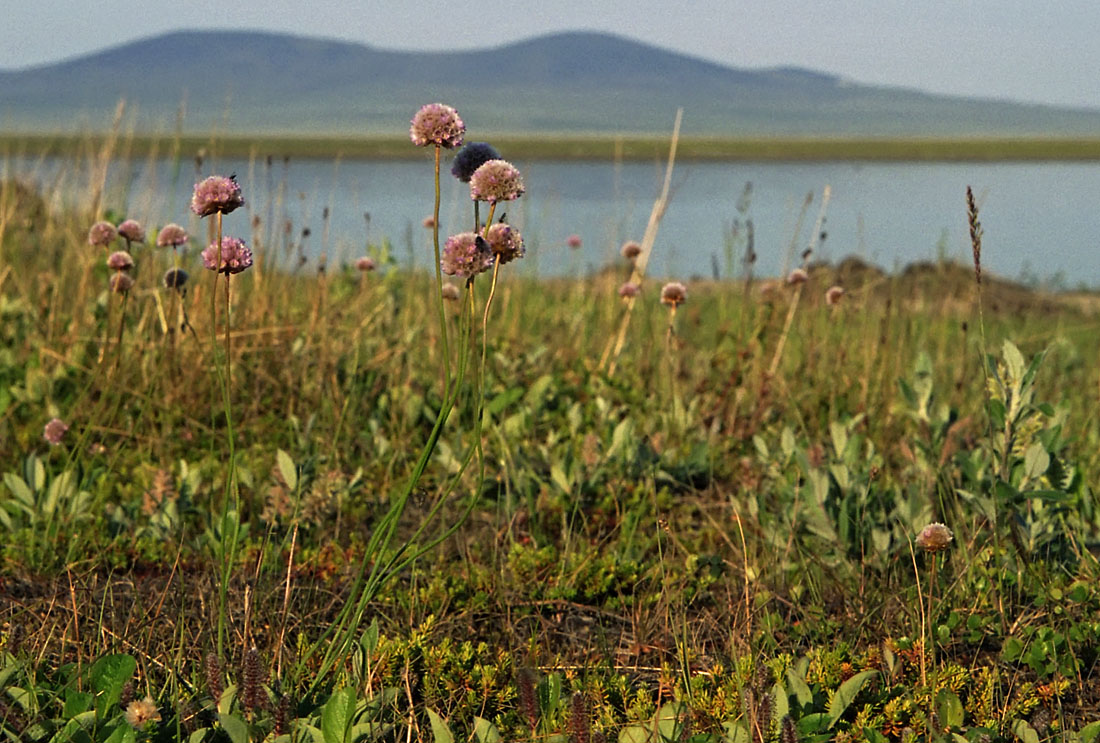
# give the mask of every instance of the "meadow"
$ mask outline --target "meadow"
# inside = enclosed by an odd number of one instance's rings
[[[451,235],[490,223],[518,193],[491,191],[465,225],[439,225],[434,242],[453,278],[398,264],[384,235],[357,262],[304,272],[279,263],[283,231],[246,209],[249,183],[225,177],[195,190],[196,228],[178,247],[156,247],[159,216],[121,212],[129,184],[106,179],[110,162],[134,154],[131,141],[108,137],[73,148],[69,178],[84,184],[75,204],[42,185],[4,178],[0,197],[0,733],[16,741],[511,741],[748,743],[752,741],[1095,740],[1100,732],[1098,526],[1093,486],[1100,471],[1095,297],[1036,293],[980,271],[981,214],[959,194],[959,221],[971,221],[976,265],[925,263],[889,275],[857,259],[819,265],[810,243],[791,277],[753,277],[752,244],[735,243],[746,273],[740,280],[686,283],[686,295],[645,274],[653,235],[638,235],[638,253],[587,277],[537,280],[512,276],[500,249],[487,257],[477,236],[451,244]],[[422,143],[438,157],[454,142],[435,131]]]

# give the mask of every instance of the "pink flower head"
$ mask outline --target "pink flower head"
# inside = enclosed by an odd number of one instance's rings
[[[188,242],[189,237],[184,228],[179,225],[174,223],[170,223],[162,228],[157,236],[156,243],[158,247],[176,247],[184,245]]]
[[[839,304],[845,292],[844,288],[838,285],[834,285],[827,290],[825,296],[827,306],[835,306]]]
[[[247,248],[244,241],[238,238],[223,235],[221,242],[220,255],[217,243],[212,243],[202,251],[202,258],[204,266],[208,269],[227,274],[234,274],[239,273],[250,267],[254,261],[251,250]]]
[[[567,237],[566,242],[569,247],[573,249],[578,249],[582,246],[583,242],[581,237],[577,234],[573,234]]]
[[[418,110],[411,121],[410,136],[412,143],[417,146],[434,145],[449,149],[462,146],[466,127],[455,109],[442,103],[433,103],[424,106]]]
[[[191,203],[191,210],[196,214],[203,217],[220,212],[228,213],[245,204],[240,186],[233,176],[228,177],[216,175],[209,177],[195,185]]]
[[[618,295],[623,298],[633,298],[639,295],[641,290],[639,285],[633,282],[628,281],[621,285],[618,290]]]
[[[488,243],[482,237],[471,232],[463,232],[448,238],[443,249],[440,263],[443,273],[468,278],[472,277],[487,270],[492,266],[494,257]]]
[[[146,232],[144,228],[138,221],[132,219],[128,219],[120,223],[117,228],[118,234],[130,243],[144,243],[146,236]]]
[[[660,301],[665,304],[675,308],[686,300],[687,294],[685,286],[679,282],[669,282],[662,287]]]
[[[504,160],[498,159],[488,161],[481,165],[472,175],[470,181],[471,198],[492,203],[514,200],[520,197],[525,191],[520,172],[510,163]]]
[[[127,272],[118,271],[111,275],[109,281],[109,286],[112,292],[120,294],[126,294],[134,287],[134,280]]]
[[[422,224],[424,228],[431,229],[436,226],[436,220],[434,216],[430,215],[422,219]]]
[[[115,227],[111,223],[104,221],[99,221],[92,225],[88,234],[88,241],[90,245],[95,246],[107,247],[118,238],[118,233]]]
[[[375,262],[372,258],[364,256],[357,259],[356,262],[356,268],[361,272],[370,272],[375,270],[376,266]]]
[[[791,271],[786,280],[787,284],[796,285],[804,283],[809,280],[809,275],[806,270],[800,268],[796,268]]]
[[[496,223],[489,228],[486,234],[486,239],[492,252],[496,255],[502,265],[516,259],[521,258],[525,255],[525,249],[521,233],[516,229],[505,223]]]
[[[461,295],[458,287],[451,283],[447,282],[442,285],[441,291],[443,299],[450,301],[458,301]]]
[[[626,241],[621,248],[621,255],[628,260],[633,261],[641,254],[641,245],[635,241]]]
[[[45,425],[43,435],[44,439],[52,446],[59,445],[64,435],[70,427],[60,419],[55,417]]]
[[[916,538],[916,542],[919,547],[928,552],[937,552],[947,549],[954,537],[950,529],[942,523],[931,523],[924,527]]]
[[[129,252],[125,251],[115,251],[108,256],[107,261],[107,267],[115,271],[128,271],[132,269],[134,265],[133,259]]]

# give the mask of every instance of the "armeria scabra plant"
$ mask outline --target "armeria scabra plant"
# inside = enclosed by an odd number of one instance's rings
[[[217,649],[220,656],[224,651],[228,591],[240,535],[240,515],[239,490],[236,478],[236,446],[232,407],[231,277],[249,268],[253,262],[253,255],[243,239],[222,235],[223,216],[244,205],[243,192],[234,175],[228,176],[213,175],[195,184],[190,205],[192,212],[201,217],[216,216],[216,238],[202,253],[203,266],[213,272],[214,287],[211,293],[211,348],[217,348],[217,285],[220,274],[225,276],[225,313],[224,364],[218,364],[215,351],[215,366],[226,424],[228,464],[221,520],[221,538],[217,546],[222,570],[219,591],[219,606],[217,636]]]

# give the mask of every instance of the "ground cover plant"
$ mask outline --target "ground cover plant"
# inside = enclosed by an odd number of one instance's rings
[[[502,222],[506,202],[533,187],[490,145],[462,142],[466,127],[454,110],[436,103],[416,114],[410,134],[425,156],[425,200],[435,272],[398,265],[384,238],[355,260],[301,270],[277,261],[289,232],[251,207],[246,179],[211,172],[193,190],[192,216],[125,214],[126,186],[105,176],[125,140],[97,144],[63,176],[83,184],[74,203],[44,184],[3,179],[0,201],[0,732],[9,740],[553,741],[1096,740],[1100,598],[1097,579],[1097,321],[1085,301],[1038,295],[982,273],[979,207],[959,194],[960,218],[971,221],[974,266],[916,265],[892,277],[857,260],[817,265],[811,237],[798,267],[781,280],[752,279],[754,244],[740,233],[726,249],[744,257],[741,281],[657,281],[645,274],[653,234],[622,246],[622,262],[584,279],[534,281],[510,275],[507,264],[538,244]],[[437,183],[452,169],[474,196],[460,224],[440,224]]]

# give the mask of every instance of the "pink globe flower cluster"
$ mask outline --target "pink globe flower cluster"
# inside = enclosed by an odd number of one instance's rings
[[[410,129],[410,139],[415,146],[434,146],[450,149],[460,147],[463,143],[466,127],[455,109],[442,103],[431,103],[420,108],[412,119]]]
[[[118,225],[117,229],[119,236],[126,240],[127,244],[134,243],[144,243],[146,236],[146,232],[143,226],[137,221],[133,219],[127,219]]]
[[[440,263],[442,272],[448,275],[470,278],[491,268],[493,264],[494,255],[487,241],[479,235],[472,232],[464,232],[452,236],[448,238],[443,248]]]
[[[114,272],[109,279],[109,287],[112,292],[125,295],[134,287],[134,278],[128,273],[134,268],[134,261],[130,253],[126,251],[115,251],[110,254],[106,261],[107,267]]]
[[[253,262],[252,252],[241,239],[224,235],[221,240],[220,251],[218,245],[215,241],[202,251],[202,258],[204,266],[208,269],[229,275],[239,273],[250,267]]]
[[[156,240],[157,247],[171,247],[175,248],[187,244],[189,237],[184,228],[179,225],[174,223],[170,223],[162,228],[158,234]]]
[[[118,238],[118,232],[114,225],[106,221],[99,221],[92,225],[88,234],[88,243],[95,247],[107,247]]]
[[[685,286],[679,282],[669,282],[662,287],[660,301],[664,304],[668,305],[674,309],[680,304],[686,301],[687,295]]]
[[[486,161],[474,172],[469,181],[471,198],[475,200],[485,201],[493,204],[503,201],[510,201],[519,198],[525,191],[520,172],[510,162],[500,159]]]
[[[521,233],[516,229],[505,223],[495,223],[486,232],[486,240],[492,252],[497,258],[500,264],[506,264],[525,255],[525,249]]]
[[[43,437],[51,446],[56,446],[60,444],[65,434],[69,429],[68,425],[60,419],[55,417],[44,426]]]
[[[241,188],[233,176],[228,177],[217,175],[209,177],[195,185],[191,202],[191,210],[200,217],[204,217],[217,213],[227,214],[245,204]]]

